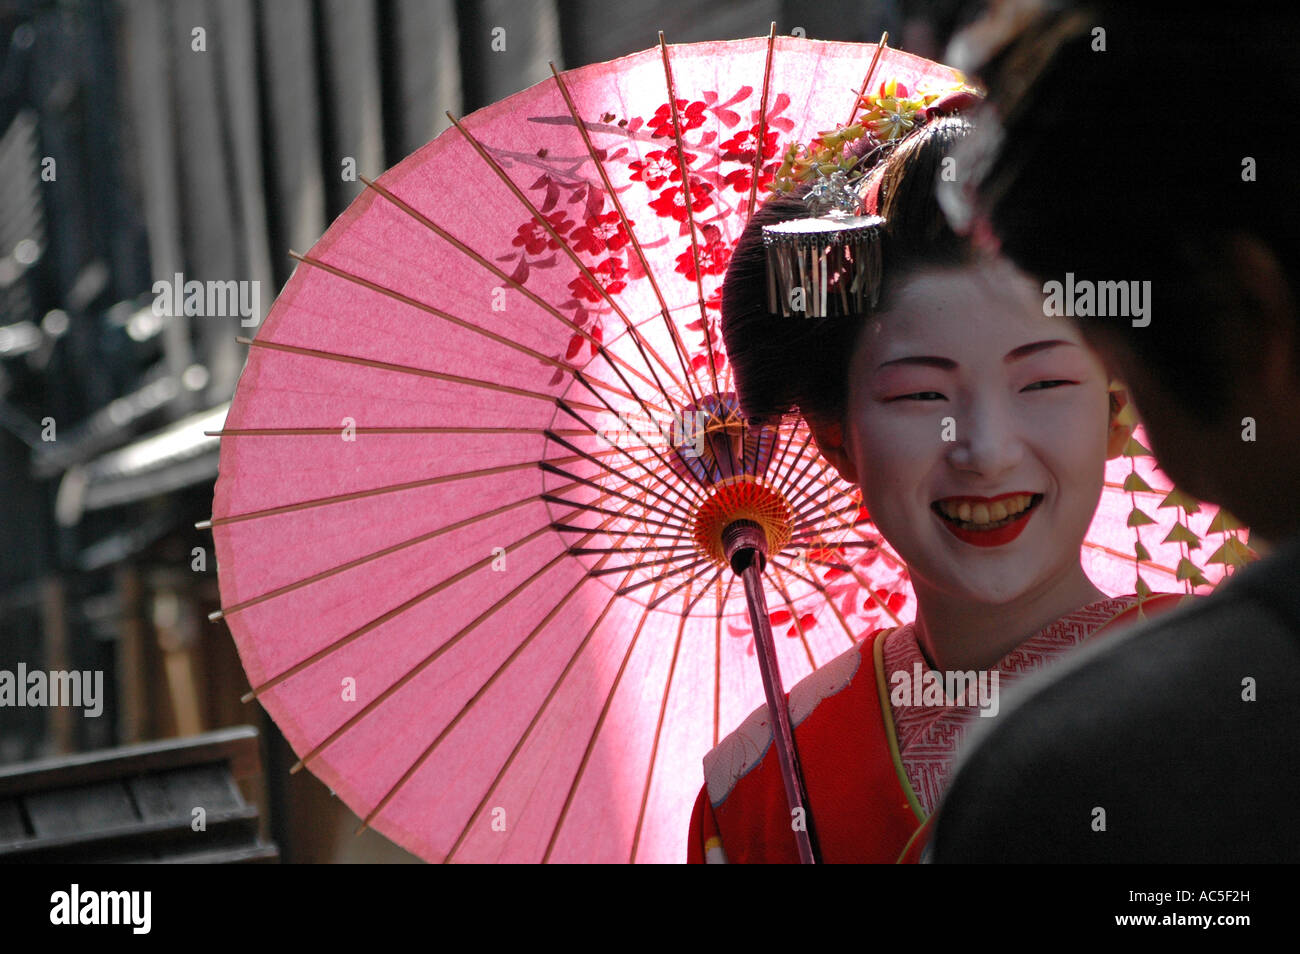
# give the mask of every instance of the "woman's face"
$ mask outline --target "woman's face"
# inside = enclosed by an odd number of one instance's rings
[[[1041,295],[1007,264],[920,271],[899,288],[887,310],[872,318],[859,337],[851,364],[845,447],[856,467],[866,505],[882,534],[908,564],[913,580],[950,595],[986,604],[1000,604],[1041,592],[1078,569],[1081,542],[1093,518],[1103,484],[1109,422],[1107,376],[1067,320],[1042,316]]]

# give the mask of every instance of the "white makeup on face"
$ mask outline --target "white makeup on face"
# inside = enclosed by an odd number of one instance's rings
[[[1108,434],[1108,377],[1068,320],[1044,317],[1033,286],[1005,264],[922,271],[911,275],[861,334],[851,364],[846,446],[856,465],[866,505],[883,536],[907,563],[918,594],[986,605],[1028,601],[1040,604],[1068,603],[1089,586],[1080,566],[1080,548],[1102,491]]]

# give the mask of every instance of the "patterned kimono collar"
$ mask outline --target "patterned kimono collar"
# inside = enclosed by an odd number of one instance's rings
[[[933,811],[945,787],[951,762],[967,725],[980,714],[977,702],[934,704],[933,696],[912,698],[911,691],[891,692],[890,704],[904,768],[919,802],[928,813]],[[996,683],[987,683],[999,693],[1025,675],[1036,671],[1086,640],[1117,615],[1139,601],[1136,595],[1101,599],[1061,617],[1015,647],[985,672],[998,675]],[[914,624],[906,624],[884,637],[882,653],[886,686],[910,689],[920,675],[932,672],[916,638]]]

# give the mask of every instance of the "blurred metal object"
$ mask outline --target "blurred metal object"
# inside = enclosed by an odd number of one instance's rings
[[[56,501],[56,518],[61,526],[76,526],[86,511],[119,505],[173,491],[189,485],[213,479],[216,475],[219,451],[219,439],[207,433],[221,428],[229,408],[227,404],[188,417],[165,429],[105,455],[87,464],[71,467],[61,482]]]
[[[156,412],[170,404],[184,391],[179,380],[157,369],[145,379],[140,389],[112,401],[92,414],[85,421],[64,430],[57,441],[44,442],[35,448],[32,461],[32,476],[43,478],[54,476],[72,466],[87,462],[96,455],[118,446],[135,435],[137,428]]]

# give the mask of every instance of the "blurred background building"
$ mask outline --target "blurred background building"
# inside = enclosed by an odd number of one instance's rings
[[[98,719],[69,708],[0,707],[0,766],[246,724],[261,729],[270,837],[286,861],[414,860],[374,833],[354,839],[355,817],[309,774],[288,775],[294,756],[260,707],[238,701],[248,687],[226,627],[206,618],[220,604],[210,537],[193,526],[208,516],[218,466],[218,430],[244,363],[245,345],[291,271],[290,249],[306,251],[361,189],[342,174],[349,160],[360,174],[375,176],[444,130],[448,110],[460,116],[550,77],[549,61],[564,69],[610,59],[655,45],[659,29],[674,43],[767,34],[768,25],[822,39],[875,41],[886,28],[895,47],[938,58],[952,32],[973,13],[966,4],[865,0],[695,2],[691,0],[78,0],[0,0],[0,669],[103,670],[107,699]],[[183,280],[260,282],[259,313],[250,319],[156,314],[154,282]],[[505,50],[491,49],[496,29],[505,29]]]

